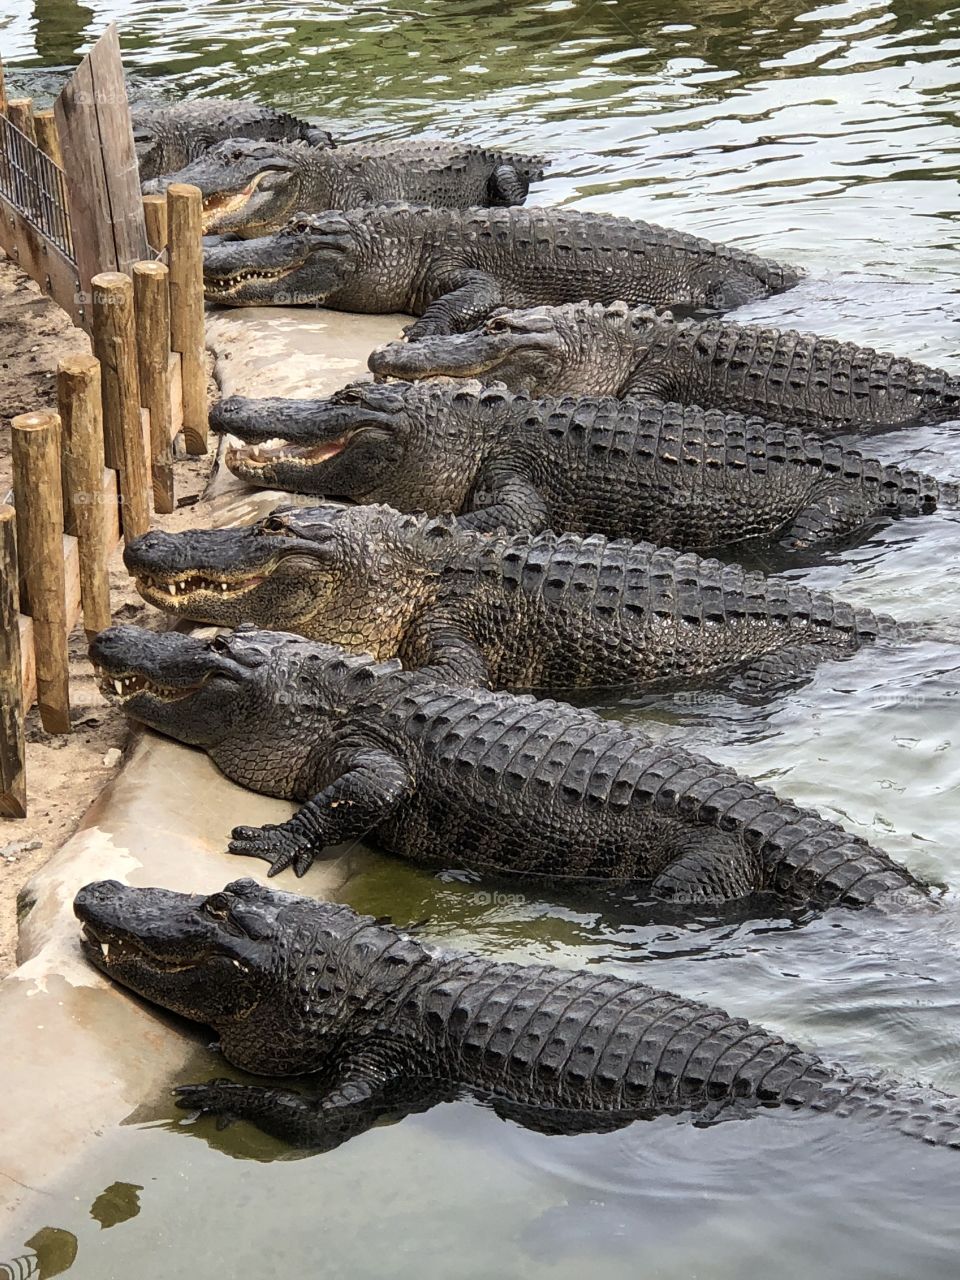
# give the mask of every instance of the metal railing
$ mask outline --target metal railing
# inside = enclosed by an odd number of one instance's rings
[[[63,170],[4,116],[0,113],[0,194],[68,258],[75,262],[74,251]]]

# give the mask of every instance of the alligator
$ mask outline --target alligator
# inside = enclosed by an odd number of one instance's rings
[[[130,113],[141,182],[182,169],[216,144],[228,139],[239,138],[279,141],[302,140],[316,147],[329,147],[333,142],[330,133],[283,111],[255,102],[208,98],[185,100],[172,103],[151,101],[131,104]]]
[[[720,1009],[610,973],[491,961],[489,956],[441,949],[420,939],[420,926],[406,929],[340,905],[282,892],[243,878],[206,897],[100,880],[84,886],[74,900],[84,956],[103,975],[166,1010],[213,1028],[226,1061],[258,1076],[313,1076],[298,1089],[219,1078],[174,1089],[178,1107],[229,1122],[244,1121],[296,1148],[330,1151],[387,1115],[401,1116],[467,1095],[487,1103],[498,1116],[545,1134],[608,1132],[662,1115],[679,1116],[699,1127],[776,1109],[870,1120],[932,1145],[960,1148],[960,1098],[827,1063],[819,1055]]]
[[[776,538],[788,550],[814,547],[847,536],[882,517],[926,514],[957,496],[925,473],[880,463],[853,450],[756,418],[651,400],[574,397],[535,400],[497,384],[451,381],[420,383],[356,383],[323,400],[226,398],[211,411],[211,426],[249,441],[283,440],[282,444],[228,449],[225,462],[243,480],[271,488],[361,502],[384,502],[403,511],[456,512],[462,527],[485,531],[555,530],[642,539],[686,550],[716,549],[751,540]]]
[[[407,200],[437,207],[476,207],[524,204],[531,182],[543,178],[545,159],[439,140],[347,144],[334,149],[301,143],[263,142],[238,139],[223,142],[176,173],[144,184],[144,194],[161,193],[173,182],[195,184],[203,193],[203,229],[206,234],[227,234],[244,238],[263,236],[279,230],[293,215]]]
[[[440,680],[495,688],[573,690],[632,686],[650,692],[698,686],[737,677],[733,687],[754,693],[790,684],[824,659],[848,655],[864,643],[901,633],[893,621],[793,583],[644,543],[549,533],[492,537],[459,529],[452,517],[403,516],[388,506],[283,508],[250,528],[147,533],[128,544],[123,558],[145,600],[190,620],[233,627],[242,623],[291,632],[382,660],[397,657],[407,669],[426,669]]]
[[[372,352],[368,365],[376,376],[415,379],[440,375],[501,382],[530,394],[612,395],[625,398],[648,397],[758,416],[801,428],[842,432],[861,425],[896,426],[960,418],[960,379],[940,369],[834,339],[767,327],[718,321],[675,321],[672,316],[623,304],[607,306],[586,304],[497,311],[479,329],[457,336],[434,336],[417,343],[394,342]]]
[[[276,236],[212,245],[204,253],[204,277],[207,300],[227,305],[311,304],[364,313],[408,312],[420,318],[405,330],[409,338],[471,329],[497,307],[570,302],[586,298],[607,303],[622,298],[631,303],[722,310],[794,285],[799,272],[733,248],[629,219],[558,208],[446,209],[394,204],[294,218]]]
[[[118,625],[96,636],[89,651],[106,697],[135,719],[186,744],[204,748],[228,779],[259,792],[306,803],[284,824],[234,828],[229,851],[269,861],[271,876],[290,867],[301,876],[327,847],[370,835],[387,851],[430,865],[561,883],[644,884],[653,897],[681,904],[720,903],[766,892],[800,907],[849,906],[925,896],[926,890],[910,871],[844,828],[671,741],[655,743],[639,729],[562,703],[443,684],[425,675],[280,632],[242,628],[211,639]]]

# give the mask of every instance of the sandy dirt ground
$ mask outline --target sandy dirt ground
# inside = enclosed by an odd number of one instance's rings
[[[22,820],[0,820],[0,978],[16,964],[17,897],[22,886],[73,832],[96,795],[117,771],[128,736],[127,720],[100,696],[86,654],[86,639],[79,625],[70,636],[71,735],[50,735],[43,730],[35,707],[26,721],[28,816]],[[5,500],[11,486],[10,418],[18,414],[56,406],[56,365],[63,356],[90,349],[88,339],[31,281],[0,253],[0,500]],[[192,509],[209,476],[212,456],[179,460],[176,465],[177,511],[153,518],[155,527],[172,530],[190,527],[197,519]],[[169,625],[158,612],[144,603],[132,588],[117,551],[111,564],[111,596],[114,621],[160,627]]]

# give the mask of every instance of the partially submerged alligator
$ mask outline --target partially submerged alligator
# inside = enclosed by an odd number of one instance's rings
[[[458,143],[435,140],[345,144],[334,149],[299,143],[254,142],[234,139],[220,144],[174,174],[144,184],[144,194],[163,192],[172,182],[195,184],[203,194],[203,232],[256,238],[277,231],[294,215],[406,200],[438,207],[477,207],[523,205],[531,182],[543,178],[545,159]]]
[[[278,892],[244,878],[207,897],[101,881],[86,885],[74,898],[85,956],[101,972],[154,1004],[215,1029],[225,1058],[241,1070],[264,1076],[314,1076],[303,1090],[218,1079],[176,1089],[178,1106],[229,1120],[244,1120],[296,1147],[331,1150],[388,1114],[405,1115],[464,1094],[490,1102],[497,1115],[547,1134],[609,1131],[660,1115],[681,1115],[699,1127],[778,1108],[874,1120],[934,1146],[960,1147],[960,1100],[949,1095],[826,1064],[820,1057],[742,1019],[675,994],[601,972],[495,962],[484,956],[440,950],[406,930],[340,905]]]
[[[208,640],[120,625],[99,633],[90,648],[105,694],[136,719],[180,741],[204,748],[229,779],[263,793],[306,801],[293,818],[279,825],[235,828],[229,850],[269,861],[272,875],[290,867],[301,876],[327,847],[371,834],[385,849],[418,861],[523,877],[647,884],[654,896],[686,904],[727,901],[767,890],[799,905],[860,907],[902,892],[921,900],[923,886],[909,871],[859,837],[722,766],[669,742],[654,743],[638,729],[564,704],[445,685],[424,676],[283,633],[242,630]]]
[[[498,386],[451,382],[415,384],[352,384],[325,400],[227,398],[211,411],[211,426],[251,442],[281,438],[285,443],[227,450],[226,463],[242,479],[261,486],[362,502],[384,502],[402,511],[457,512],[460,526],[483,531],[555,530],[642,539],[683,549],[705,550],[761,538],[778,538],[788,549],[806,548],[841,538],[881,517],[924,514],[936,509],[941,491],[935,479],[758,419],[650,400],[622,401],[610,398],[531,399]]]
[[[406,330],[411,338],[470,329],[500,305],[521,306],[588,299],[721,310],[792,286],[800,276],[797,271],[727,246],[628,219],[567,209],[537,207],[478,210],[435,209],[400,204],[328,213],[294,219],[276,236],[210,246],[203,257],[207,300],[228,305],[312,304],[364,313],[409,312],[420,318]]]
[[[802,428],[843,431],[859,425],[893,426],[960,418],[960,379],[944,371],[889,354],[824,337],[717,320],[677,322],[648,308],[629,309],[624,303],[610,306],[583,304],[496,312],[481,328],[458,336],[432,336],[415,343],[393,342],[371,353],[369,366],[376,376],[415,379],[441,375],[501,382],[530,394],[610,395],[627,398],[648,397],[759,416]]]
[[[825,659],[847,655],[878,637],[899,634],[893,621],[792,583],[647,544],[547,533],[493,538],[459,529],[453,519],[399,514],[387,506],[284,509],[249,528],[146,533],[128,545],[123,558],[145,600],[192,620],[230,626],[246,623],[297,634],[379,659],[398,657],[406,668],[428,668],[439,680],[498,688],[553,689],[635,687],[648,691],[683,688],[733,679],[734,688],[765,693],[792,682]]]
[[[222,140],[236,138],[284,141],[302,140],[319,147],[332,145],[331,135],[325,130],[309,124],[286,112],[259,103],[208,98],[184,100],[171,103],[148,102],[131,104],[130,111],[141,182],[182,169]]]

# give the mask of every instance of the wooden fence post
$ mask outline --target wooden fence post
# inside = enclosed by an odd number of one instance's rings
[[[62,168],[63,162],[54,111],[50,109],[34,112],[33,119],[37,145],[52,161]]]
[[[141,415],[133,302],[133,285],[130,277],[118,272],[104,272],[91,279],[93,348],[101,366],[104,442],[104,449],[107,465],[119,471],[121,512],[124,540],[128,542],[148,530],[150,524],[146,459]]]
[[[21,610],[32,616],[37,680],[37,699],[44,730],[53,733],[70,733],[70,722],[62,494],[59,449],[60,422],[57,413],[43,412],[19,415],[12,420],[12,447],[21,597]]]
[[[172,184],[168,189],[168,248],[171,325],[171,346],[181,354],[184,438],[189,454],[204,454],[207,449],[208,419],[206,397],[206,373],[204,353],[204,309],[202,243],[202,196],[199,188],[185,184]]]
[[[23,99],[9,99],[7,103],[7,115],[11,123],[32,142],[36,143],[32,99],[27,98]]]
[[[13,507],[0,504],[0,817],[20,818],[26,815],[24,712],[19,622],[19,600],[16,546],[16,514]]]
[[[84,628],[89,638],[111,624],[111,614],[106,545],[106,526],[103,486],[103,437],[100,365],[93,355],[79,354],[62,360],[58,367],[58,400],[62,429],[61,469],[63,482],[65,532],[77,536],[80,581]]]
[[[172,420],[168,371],[170,356],[170,317],[167,267],[161,263],[148,261],[133,265],[139,382],[141,405],[149,411],[151,471],[155,512],[171,513],[175,507],[172,443],[171,438]]]
[[[163,195],[145,195],[142,200],[147,239],[149,246],[158,254],[162,253],[167,247],[168,235],[167,198]]]

